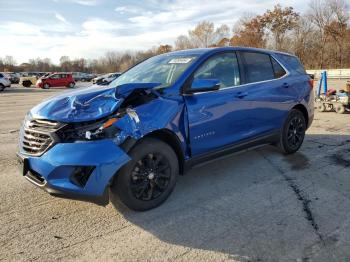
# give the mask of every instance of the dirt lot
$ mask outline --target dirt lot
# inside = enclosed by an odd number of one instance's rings
[[[44,99],[63,90],[9,89],[0,94],[0,141],[0,260],[11,261],[34,260],[44,261],[65,260],[110,260],[119,261],[134,260],[223,261],[350,261],[350,114],[340,115],[333,113],[317,113],[312,127],[308,130],[306,140],[299,153],[288,157],[280,154],[274,147],[267,146],[213,162],[194,169],[179,179],[176,189],[166,203],[153,211],[138,213],[124,209],[117,211],[110,205],[102,207],[87,203],[54,198],[31,184],[18,174],[15,154],[17,149],[18,129],[26,111]]]

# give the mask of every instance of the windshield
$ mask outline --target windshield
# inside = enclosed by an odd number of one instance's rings
[[[114,87],[119,86],[124,84],[135,83],[160,83],[162,87],[168,87],[174,83],[180,76],[193,62],[198,57],[195,55],[182,55],[168,54],[166,55],[156,56],[146,60],[132,68],[120,76],[115,80],[111,82],[109,86]]]

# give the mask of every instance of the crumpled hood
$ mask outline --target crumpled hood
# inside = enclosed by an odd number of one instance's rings
[[[138,83],[134,84],[126,84],[116,87],[109,87],[93,86],[62,93],[42,102],[30,110],[30,113],[33,118],[45,119],[63,122],[77,122],[90,121],[105,117],[116,111],[127,96],[135,89],[151,89],[159,85],[159,83]]]

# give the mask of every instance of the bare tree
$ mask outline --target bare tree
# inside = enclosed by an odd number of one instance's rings
[[[181,36],[178,36],[175,42],[175,49],[177,50],[181,50],[194,48],[194,47],[191,42],[189,38],[188,37],[184,35],[179,35]]]
[[[14,56],[6,55],[3,59],[4,71],[14,71],[14,67],[16,66],[16,62],[14,58],[12,57]]]
[[[333,18],[330,24],[325,27],[325,33],[330,36],[331,39],[335,42],[337,49],[336,56],[336,60],[338,63],[334,66],[339,66],[341,69],[343,62],[343,52],[346,41],[347,25],[348,25],[349,17],[348,7],[343,0],[329,0],[329,6],[333,14],[332,17]]]
[[[324,68],[324,64],[325,48],[327,40],[326,28],[330,25],[333,11],[330,9],[326,1],[322,0],[312,0],[310,4],[310,8],[309,15],[310,19],[314,24],[317,28],[319,32],[319,45],[318,49],[320,50],[320,59],[319,66],[320,68]]]
[[[229,32],[229,28],[227,25],[223,25],[215,29],[214,23],[207,21],[202,21],[192,30],[189,31],[189,37],[190,41],[194,47],[208,47],[217,43],[223,38],[227,36]]]

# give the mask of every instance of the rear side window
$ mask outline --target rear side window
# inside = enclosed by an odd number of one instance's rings
[[[303,66],[297,57],[288,55],[286,55],[278,54],[279,58],[283,61],[280,61],[287,65],[288,67],[288,69],[293,73],[301,74],[305,75],[306,73],[306,72]]]
[[[275,78],[279,78],[283,77],[286,73],[286,72],[283,68],[275,59],[271,57],[271,61],[273,66],[274,72],[274,74]]]
[[[258,82],[268,80],[274,79],[275,75],[269,55],[260,53],[252,52],[241,52],[241,56],[243,60],[244,64],[246,81],[248,83]]]

